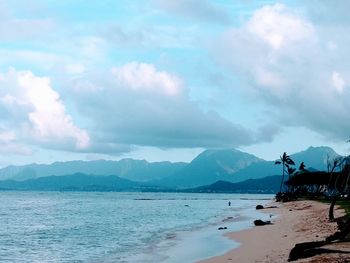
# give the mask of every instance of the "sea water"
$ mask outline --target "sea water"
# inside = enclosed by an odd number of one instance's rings
[[[272,197],[271,195],[209,194],[181,193],[128,193],[106,192],[30,192],[2,191],[0,195],[0,262],[170,262],[190,262],[221,254],[239,244],[223,236],[225,231],[234,231],[250,227],[253,220],[257,218],[266,219],[267,214],[259,214],[255,209],[256,204],[267,204]],[[218,227],[227,227],[227,230],[218,231]],[[227,206],[230,200],[232,206]]]

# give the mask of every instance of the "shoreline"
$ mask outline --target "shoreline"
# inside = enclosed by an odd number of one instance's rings
[[[190,262],[195,262],[199,260],[204,260],[212,257],[221,255],[229,251],[233,248],[237,248],[240,244],[235,240],[225,237],[231,232],[239,232],[253,227],[251,222],[257,217],[261,215],[263,220],[267,220],[269,218],[254,207],[259,204],[266,206],[271,202],[271,198],[261,199],[239,198],[239,200],[252,201],[252,203],[248,206],[244,206],[242,211],[238,206],[238,210],[234,205],[231,207],[227,207],[225,210],[233,209],[226,212],[224,217],[220,216],[220,220],[209,225],[204,225],[198,229],[191,231],[177,231],[175,235],[176,238],[172,240],[164,240],[156,245],[156,249],[152,251],[148,261],[143,256],[143,261],[136,261],[139,262],[162,262],[167,263]],[[162,256],[158,258],[151,257],[158,254]],[[219,230],[220,227],[227,227],[227,229]],[[171,245],[172,246],[166,245],[170,241]]]
[[[160,235],[158,239],[148,243],[146,248],[128,257],[124,262],[140,262],[144,263],[161,262],[165,263],[194,262],[221,255],[229,251],[233,248],[239,246],[239,243],[234,240],[227,238],[225,235],[233,231],[239,231],[253,227],[252,222],[256,217],[265,216],[260,211],[255,209],[256,205],[261,204],[265,206],[269,204],[274,196],[270,195],[246,195],[236,194],[228,196],[224,195],[218,197],[225,197],[217,199],[217,203],[218,213],[212,213],[209,219],[205,219],[195,225],[168,230],[165,234]],[[202,200],[196,198],[191,202],[207,204],[206,197]],[[182,205],[188,204],[196,209],[194,205],[185,200]],[[268,220],[268,215],[260,219]],[[231,206],[228,206],[228,200],[231,200]],[[202,207],[198,212],[203,211]],[[219,230],[222,227],[226,229]]]
[[[197,261],[199,263],[245,262],[264,262],[269,263],[274,262],[278,263],[283,262],[288,262],[288,256],[291,249],[298,243],[310,241],[318,241],[323,240],[329,235],[333,233],[337,230],[337,223],[328,221],[328,211],[329,205],[315,201],[305,200],[285,203],[277,203],[278,208],[270,208],[262,210],[262,212],[277,215],[272,218],[272,224],[268,225],[255,227],[236,232],[230,232],[224,235],[235,241],[240,243],[240,246],[222,255],[203,260]],[[334,253],[324,254],[305,259],[301,259],[293,262],[349,262],[350,258],[350,254]],[[346,244],[334,244],[325,246],[325,248],[329,248],[341,251],[350,251],[350,247]],[[344,213],[342,209],[336,208],[335,213],[336,217],[340,216]]]

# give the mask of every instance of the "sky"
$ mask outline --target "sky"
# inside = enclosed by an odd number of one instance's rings
[[[350,31],[349,0],[302,1],[233,0],[137,0],[133,1],[123,0],[58,1],[48,0],[0,0],[0,166],[31,163],[51,163],[57,161],[134,158],[152,161],[189,161],[205,149],[237,148],[268,160],[275,160],[285,151],[292,154],[312,146],[331,145],[339,154],[348,154],[350,145],[346,143],[350,136]]]

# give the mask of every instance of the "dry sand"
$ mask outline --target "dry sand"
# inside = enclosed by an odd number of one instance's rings
[[[281,204],[272,204],[278,206],[278,208],[265,209],[262,211],[279,216],[272,220],[273,225],[260,226],[238,232],[229,233],[228,236],[242,244],[239,248],[233,250],[223,255],[207,260],[201,261],[201,263],[220,263],[235,262],[243,263],[264,262],[268,263],[277,262],[275,263],[288,262],[289,253],[296,243],[311,241],[320,241],[337,230],[336,223],[328,222],[328,205],[314,201],[297,201]],[[298,263],[303,262],[330,262],[334,263],[341,262],[350,262],[350,254],[337,253],[318,255],[310,258],[293,261]],[[323,247],[337,250],[341,252],[346,251],[350,252],[350,243],[343,243],[330,245]],[[341,209],[335,208],[335,216],[339,216],[344,213]]]

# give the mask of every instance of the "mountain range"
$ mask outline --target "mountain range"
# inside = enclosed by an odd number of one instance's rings
[[[10,166],[0,169],[0,187],[4,189],[45,189],[44,185],[47,184],[47,190],[72,188],[83,190],[92,190],[95,185],[102,188],[112,190],[138,189],[144,187],[153,187],[161,189],[192,189],[222,181],[233,183],[243,182],[252,179],[261,179],[269,176],[280,175],[282,167],[273,161],[266,161],[255,156],[235,149],[222,149],[218,150],[206,150],[200,154],[189,163],[154,162],[150,163],[144,160],[125,159],[118,161],[106,161],[108,160],[57,162],[50,164],[33,164],[21,166]],[[308,169],[327,170],[327,161],[339,156],[334,150],[328,147],[310,147],[304,151],[290,155],[296,164],[296,169],[302,161]],[[248,189],[247,184],[234,186]],[[259,182],[250,181],[251,184]]]
[[[43,177],[21,181],[10,180],[6,180],[0,181],[0,189],[30,190],[60,191],[108,191],[139,190],[143,187],[138,183],[112,175],[106,176],[88,175],[80,173],[77,173],[72,175],[52,176]]]
[[[265,161],[253,155],[236,150],[206,150],[199,155],[190,163],[182,169],[174,174],[159,180],[152,181],[152,184],[169,187],[186,188],[191,188],[211,184],[220,180],[235,183],[244,181],[248,179],[255,179],[262,178],[273,175],[281,175],[282,166],[275,165],[275,161]],[[304,151],[291,155],[291,158],[295,161],[297,168],[303,161],[308,169],[323,170],[327,170],[327,159],[331,160],[339,156],[331,147],[310,147]]]
[[[11,179],[19,181],[54,175],[59,176],[80,173],[98,175],[114,175],[131,180],[143,182],[158,179],[169,176],[187,166],[187,163],[177,162],[178,163],[164,162],[156,162],[150,163],[144,160],[123,159],[119,161],[102,160],[90,161],[79,161],[55,162],[51,164],[32,164],[21,166],[10,166],[0,169],[0,180],[4,180]]]
[[[212,184],[191,189],[186,189],[186,192],[207,193],[251,193],[272,194],[278,192],[282,176],[278,175],[273,176],[268,176],[263,178],[255,179],[249,179],[241,182],[235,183],[224,181],[218,181]]]

